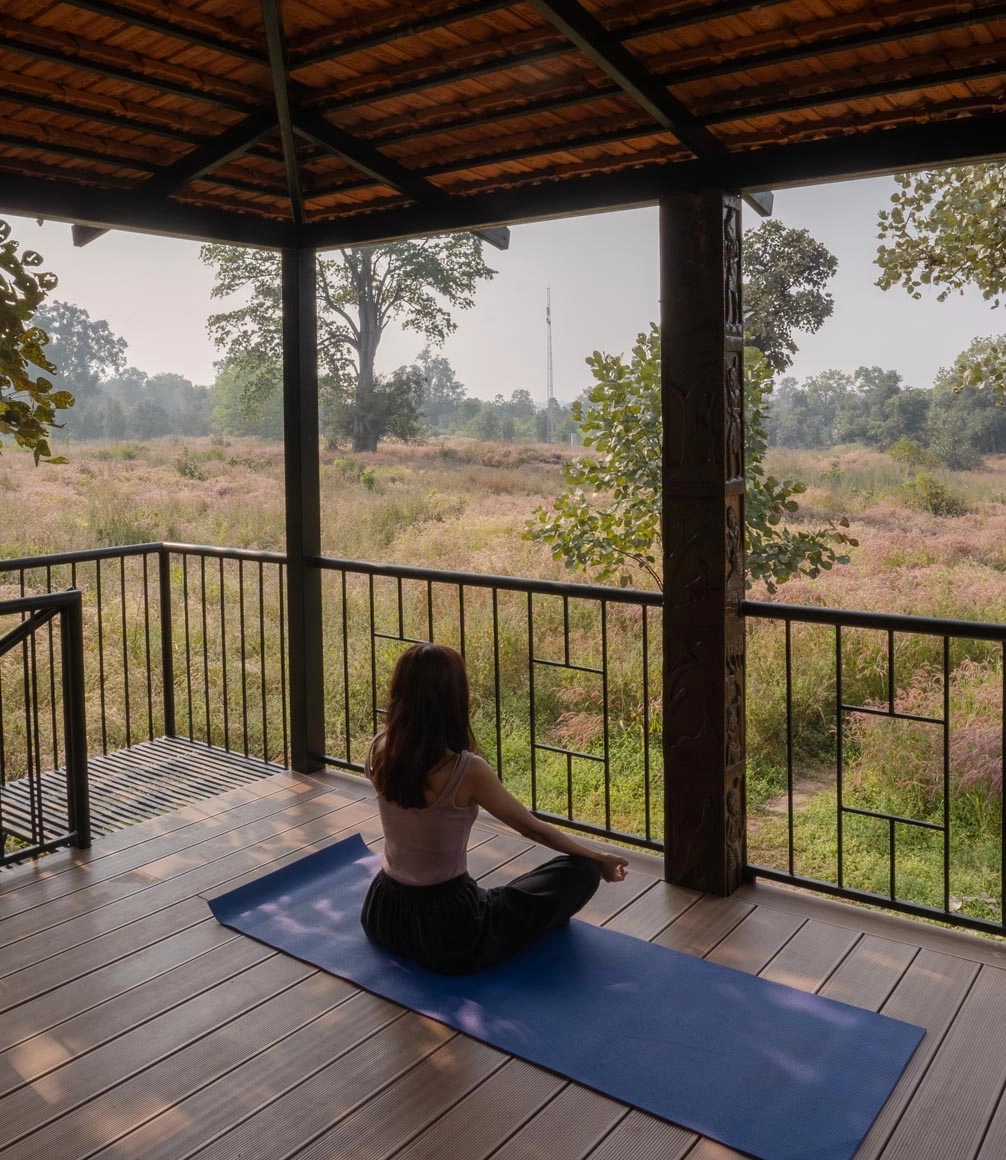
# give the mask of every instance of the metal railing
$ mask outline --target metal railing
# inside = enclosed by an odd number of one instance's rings
[[[80,591],[69,591],[0,601],[0,624],[9,626],[0,638],[0,865],[67,845],[83,848],[90,846],[90,830],[84,690],[83,639]],[[44,790],[43,780],[54,782],[62,777],[64,787],[61,806],[53,808],[54,798]]]
[[[782,827],[768,819],[769,836],[759,845],[776,852],[767,865],[749,864],[751,874],[974,929],[1002,933],[1006,930],[1006,844],[1002,814],[1002,779],[1006,737],[1006,625],[745,601],[741,610],[749,622],[748,697],[766,705],[781,696],[779,730],[774,754],[760,756],[784,769]],[[802,793],[803,779],[812,772],[811,793]]]
[[[662,849],[663,785],[659,727],[661,631],[659,593],[353,561],[320,557],[310,562],[322,570],[326,671],[327,764],[360,772],[367,744],[382,720],[384,691],[395,659],[408,643],[427,640],[453,645],[465,656],[472,693],[474,728],[486,755],[506,784],[539,815],[576,830],[654,850]]]

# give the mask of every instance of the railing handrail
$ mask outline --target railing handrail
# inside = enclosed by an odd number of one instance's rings
[[[860,628],[938,636],[945,636],[1006,642],[1006,624],[865,611],[852,611],[820,606],[791,605],[772,602],[742,601],[739,608],[742,615],[777,620],[795,620],[806,623],[819,623],[843,627]]]
[[[12,571],[23,571],[91,561],[101,559],[120,558],[124,556],[138,556],[156,553],[164,545],[156,542],[142,544],[78,550],[73,551],[0,560],[0,573]]]
[[[80,592],[74,588],[57,592],[0,600],[0,615],[9,615],[24,612],[30,612],[42,607],[49,607],[59,609],[75,605],[80,599]]]
[[[659,607],[663,604],[662,592],[580,583],[531,579],[508,576],[359,561],[319,556],[308,558],[308,564],[322,569],[432,582],[539,594],[603,600],[613,603],[628,603]]]

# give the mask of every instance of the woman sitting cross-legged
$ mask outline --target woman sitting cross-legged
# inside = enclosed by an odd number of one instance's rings
[[[426,969],[456,975],[481,970],[505,959],[549,931],[566,923],[594,894],[601,878],[613,883],[625,879],[627,859],[595,849],[534,816],[504,788],[490,766],[473,749],[467,676],[461,655],[446,646],[416,644],[403,653],[393,671],[385,729],[373,741],[364,768],[375,786],[385,840],[383,865],[369,889],[360,918],[367,936],[390,952],[406,955]],[[467,874],[467,842],[480,806],[525,837],[562,854],[500,888],[483,889]]]

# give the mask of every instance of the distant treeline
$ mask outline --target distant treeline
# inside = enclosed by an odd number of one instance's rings
[[[876,367],[861,367],[851,374],[831,369],[799,383],[792,377],[778,383],[771,398],[767,429],[770,445],[823,450],[839,444],[858,443],[884,450],[895,449],[902,458],[927,459],[956,471],[979,467],[983,454],[1006,454],[1006,407],[992,390],[969,387],[958,391],[952,374],[940,371],[931,389],[905,387],[898,373]]]

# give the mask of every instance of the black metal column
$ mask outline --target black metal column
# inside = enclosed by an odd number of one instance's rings
[[[739,198],[717,191],[675,194],[661,201],[660,228],[663,445],[664,645],[663,738],[665,790],[665,877],[669,881],[726,895],[740,884],[745,858],[744,698],[744,629],[739,607],[744,595],[743,326],[741,308],[741,231]]]
[[[282,259],[283,365],[286,516],[287,596],[291,767],[305,774],[322,770],[325,747],[323,678],[321,574],[307,562],[320,554],[319,411],[318,406],[316,283],[316,256],[313,250],[284,250]]]

